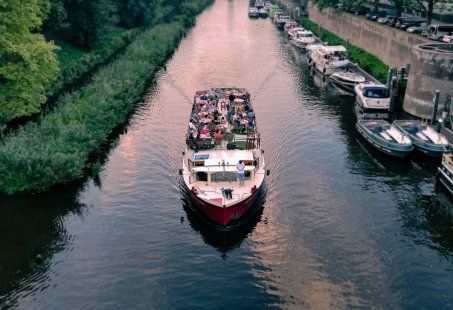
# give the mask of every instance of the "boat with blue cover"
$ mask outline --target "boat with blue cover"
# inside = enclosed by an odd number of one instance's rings
[[[388,155],[402,158],[408,156],[414,149],[413,145],[409,137],[394,126],[383,120],[359,120],[356,124],[357,131],[368,143],[376,149]]]
[[[393,122],[393,123],[397,128],[407,135],[408,135],[417,150],[428,156],[441,158],[444,152],[450,152],[453,150],[449,144],[447,138],[443,135],[439,133],[431,126],[426,124],[419,120],[397,120]]]

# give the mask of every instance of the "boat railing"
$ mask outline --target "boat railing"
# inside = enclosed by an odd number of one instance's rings
[[[256,134],[252,136],[248,136],[236,135],[233,137],[227,137],[220,139],[216,139],[211,137],[205,138],[187,139],[186,142],[188,148],[194,151],[203,150],[220,150],[224,149],[231,150],[237,149],[242,150],[250,150],[260,148],[260,140],[259,135]]]

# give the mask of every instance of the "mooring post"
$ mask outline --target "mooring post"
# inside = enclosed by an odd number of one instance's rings
[[[440,92],[439,90],[436,90],[435,95],[433,99],[434,106],[433,109],[431,121],[431,125],[434,125],[436,122],[438,106],[439,102]]]
[[[395,98],[397,94],[397,85],[398,83],[397,78],[396,76],[392,76],[392,77],[389,88],[390,94],[390,98],[389,111],[390,113],[394,112],[395,100]]]
[[[393,75],[393,67],[389,67],[387,81],[387,87],[390,91],[391,88],[391,84]]]

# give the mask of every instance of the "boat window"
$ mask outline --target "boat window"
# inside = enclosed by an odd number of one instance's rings
[[[207,173],[203,172],[198,172],[196,173],[197,181],[207,181]]]
[[[389,90],[388,89],[380,88],[368,88],[370,89],[365,89],[365,91],[363,93],[364,96],[370,98],[389,98],[390,96]]]

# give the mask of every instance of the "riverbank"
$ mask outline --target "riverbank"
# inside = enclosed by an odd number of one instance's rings
[[[159,25],[136,36],[133,41],[115,61],[99,70],[93,78],[91,83],[60,99],[55,109],[36,123],[29,123],[15,133],[5,137],[0,146],[0,191],[7,194],[22,193],[33,193],[45,191],[57,184],[63,184],[82,177],[89,157],[107,138],[114,128],[123,123],[134,108],[154,74],[174,52],[184,34],[193,24],[193,16],[200,13],[212,0],[199,0],[191,3],[188,9],[192,16],[180,15],[173,18],[174,22]]]

